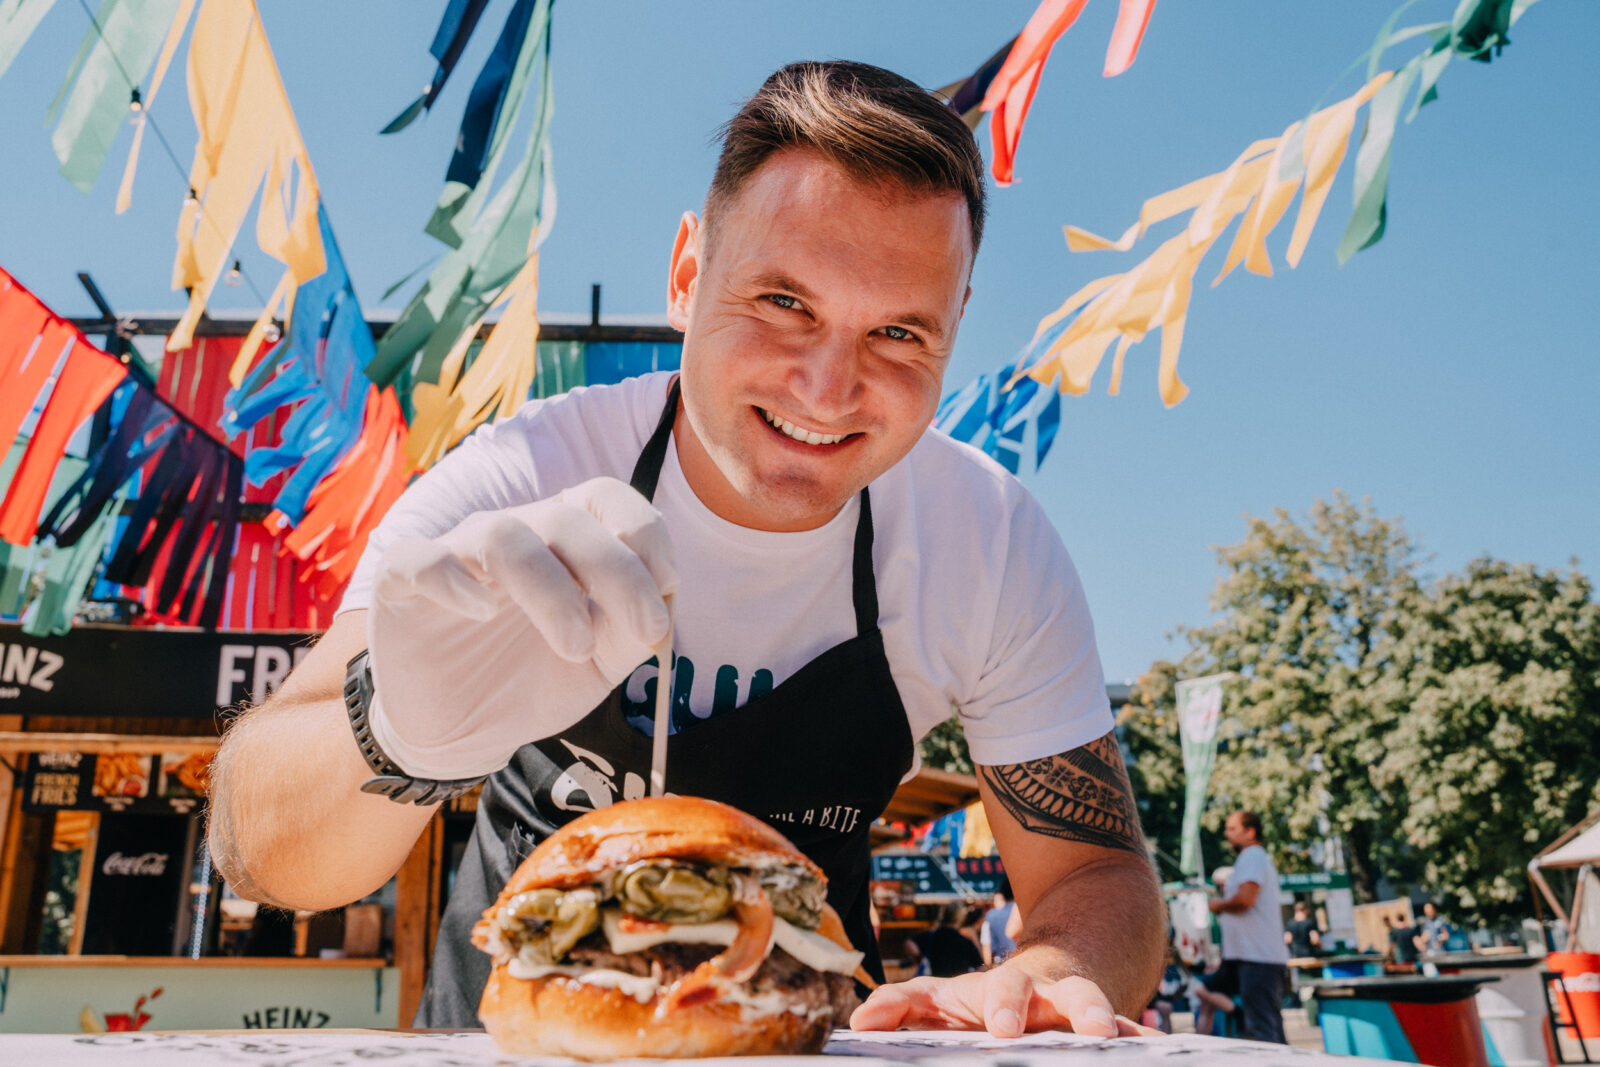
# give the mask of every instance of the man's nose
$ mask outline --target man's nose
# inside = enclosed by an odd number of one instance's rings
[[[807,349],[791,376],[791,390],[806,408],[801,415],[808,414],[820,420],[832,420],[840,418],[852,411],[856,405],[861,387],[859,346],[855,337],[844,331],[829,331]]]

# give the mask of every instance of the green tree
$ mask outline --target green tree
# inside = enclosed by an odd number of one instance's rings
[[[1215,830],[1231,809],[1248,807],[1262,814],[1268,843],[1282,871],[1314,867],[1314,844],[1337,838],[1359,898],[1374,899],[1379,876],[1405,877],[1407,856],[1394,831],[1403,815],[1374,783],[1372,768],[1381,761],[1400,706],[1400,684],[1389,663],[1393,642],[1388,639],[1417,597],[1417,547],[1400,524],[1337,492],[1330,501],[1316,500],[1302,522],[1280,508],[1269,518],[1250,518],[1245,540],[1217,550],[1223,573],[1210,602],[1216,619],[1209,625],[1184,631],[1191,647],[1182,664],[1184,677],[1230,670],[1238,677],[1226,686],[1218,752],[1206,822]]]
[[[1456,910],[1467,919],[1494,922],[1528,914],[1526,860],[1600,801],[1600,613],[1590,581],[1575,569],[1560,573],[1481,558],[1435,584],[1391,640],[1390,669],[1400,680],[1398,714],[1375,767],[1374,782],[1404,813],[1400,828],[1421,862],[1426,881],[1454,899]]]
[[[923,738],[918,746],[923,765],[937,769],[964,774],[975,774],[975,768],[970,756],[966,739],[958,715],[953,715],[938,725]]]

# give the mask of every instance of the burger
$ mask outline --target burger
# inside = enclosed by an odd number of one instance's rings
[[[856,1001],[853,975],[865,979],[861,953],[850,946],[837,913],[826,902],[826,879],[818,867],[769,825],[725,804],[687,796],[626,801],[579,817],[542,842],[515,872],[473,931],[473,943],[494,958],[478,1014],[502,1051],[525,1055],[559,1055],[591,1060],[819,1052],[838,1018],[845,1019]]]

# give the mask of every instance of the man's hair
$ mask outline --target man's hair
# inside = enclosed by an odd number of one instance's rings
[[[1239,810],[1238,814],[1241,826],[1254,832],[1257,842],[1263,841],[1262,823],[1259,814],[1248,810]]]
[[[1310,912],[1310,906],[1305,900],[1297,900],[1294,904],[1294,910],[1298,912],[1303,911],[1309,914]]]
[[[996,893],[1008,901],[1012,901],[1015,899],[1011,884],[1008,876],[1004,876],[996,888]]]
[[[804,148],[816,151],[858,181],[928,194],[959,194],[967,204],[973,255],[980,243],[986,211],[982,159],[970,129],[942,99],[895,73],[867,64],[839,60],[794,62],[775,72],[720,131],[722,147],[704,209],[704,247],[710,249],[717,216],[768,158],[784,148]]]

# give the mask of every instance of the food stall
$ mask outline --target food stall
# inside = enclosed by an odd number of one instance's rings
[[[308,646],[305,633],[80,625],[63,636],[35,637],[0,626],[0,671],[7,680],[0,715],[0,1032],[84,1032],[150,1029],[393,1026],[401,1019],[401,975],[392,958],[404,955],[406,929],[396,938],[396,885],[348,909],[320,915],[272,913],[234,896],[213,869],[204,843],[203,810],[209,761],[219,743],[218,710],[266,697]]]
[[[1528,865],[1529,877],[1538,891],[1534,898],[1536,909],[1542,896],[1564,928],[1565,938],[1564,951],[1551,951],[1545,960],[1549,969],[1561,975],[1551,993],[1557,1009],[1558,1025],[1575,1031],[1581,1043],[1600,1038],[1600,872],[1600,811],[1595,811],[1538,854]],[[1573,881],[1570,904],[1564,908],[1545,871],[1572,871]],[[1583,1055],[1588,1059],[1588,1047],[1584,1046]]]

